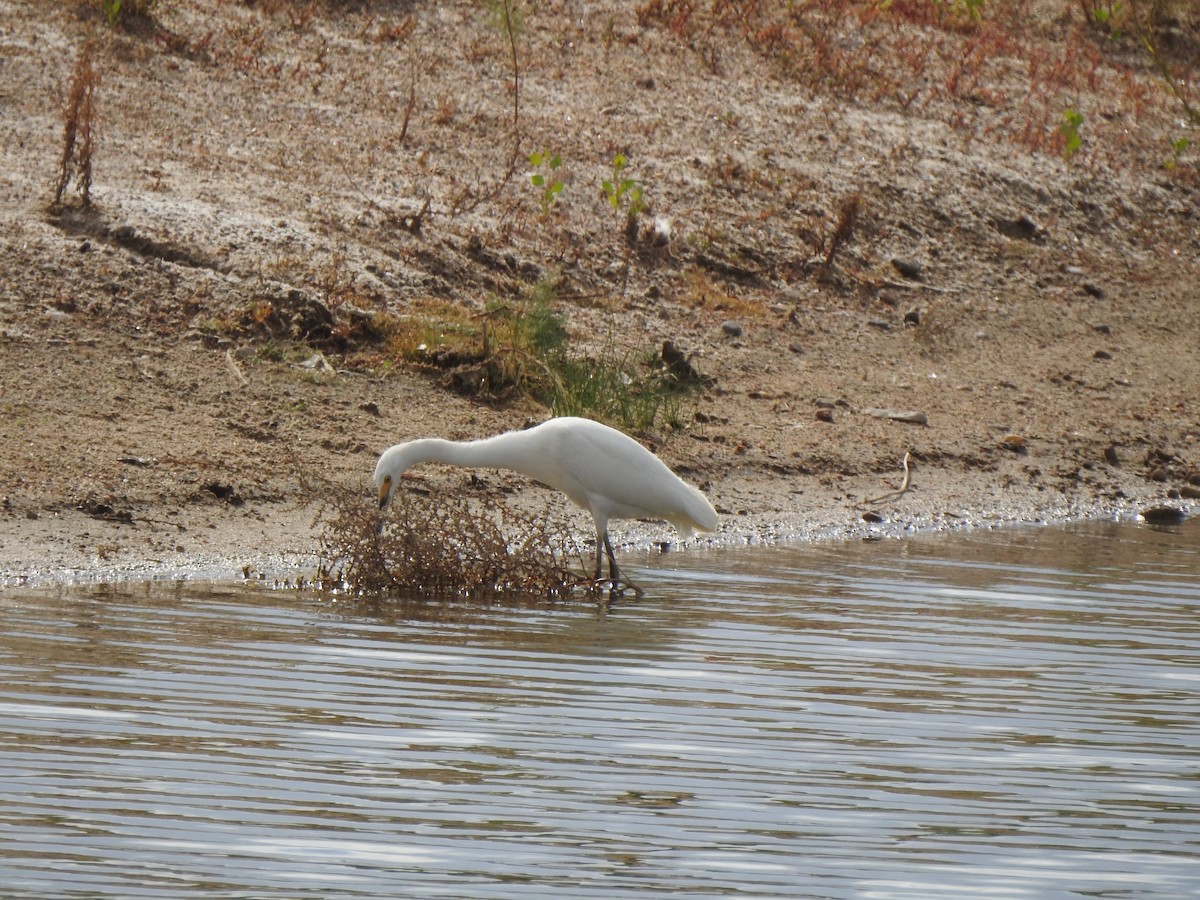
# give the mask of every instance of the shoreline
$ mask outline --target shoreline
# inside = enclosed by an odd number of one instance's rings
[[[262,531],[227,521],[219,548],[140,555],[129,547],[131,538],[146,538],[150,522],[95,522],[97,533],[85,532],[103,547],[112,547],[105,558],[81,552],[52,551],[50,542],[40,535],[15,535],[10,528],[0,526],[0,589],[48,589],[86,585],[195,582],[264,582],[286,587],[312,581],[317,575],[319,534],[305,525],[313,516],[277,510],[257,510],[252,517]],[[907,537],[977,533],[1008,528],[1031,529],[1089,523],[1145,521],[1142,513],[1161,506],[1179,510],[1184,519],[1195,514],[1197,504],[1144,492],[1144,496],[1106,502],[1092,499],[1036,504],[1013,501],[1006,508],[970,509],[928,502],[903,514],[882,515],[882,521],[867,521],[847,508],[831,510],[824,516],[796,513],[771,520],[762,515],[723,517],[719,532],[679,542],[669,524],[634,521],[614,522],[613,539],[618,556],[653,555],[656,546],[676,551],[736,552],[739,548],[812,544],[834,545],[847,541],[902,540]],[[586,554],[592,551],[586,512],[574,510],[564,498],[562,523]],[[248,552],[244,544],[272,530],[288,532],[294,537]],[[39,551],[47,562],[31,567],[19,562]],[[522,505],[531,498],[506,496],[506,501]],[[312,546],[300,548],[307,534]]]

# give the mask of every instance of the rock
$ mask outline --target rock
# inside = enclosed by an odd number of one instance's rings
[[[117,458],[117,462],[137,467],[151,467],[157,464],[155,460],[141,457],[131,456],[122,456]]]
[[[921,314],[919,308],[914,308],[904,313],[903,321],[905,325],[918,326],[920,325]]]
[[[994,224],[999,232],[1010,239],[1032,242],[1042,242],[1045,238],[1045,229],[1024,214],[1015,219],[994,219]]]
[[[1110,445],[1103,450],[1103,457],[1107,463],[1113,466],[1120,466],[1120,460],[1115,445]]]
[[[906,278],[916,281],[923,281],[923,266],[918,262],[903,258],[896,257],[891,259],[891,264],[897,272]]]
[[[1140,516],[1149,524],[1174,524],[1184,521],[1187,517],[1187,513],[1176,507],[1168,505],[1161,505],[1148,508],[1141,511]]]
[[[829,407],[818,407],[815,412],[815,417],[817,421],[829,423],[833,423],[833,410]]]
[[[336,371],[323,354],[318,351],[303,361],[299,363],[294,364],[294,367],[328,374],[335,374]]]
[[[649,230],[648,239],[651,245],[657,247],[665,247],[669,245],[672,239],[673,231],[672,223],[670,219],[661,215],[655,217]]]
[[[1088,295],[1098,299],[1103,299],[1105,296],[1105,292],[1102,288],[1095,284],[1090,282],[1085,282],[1082,286],[1082,288]]]
[[[680,350],[671,340],[665,340],[662,346],[660,357],[668,377],[678,384],[683,385],[705,384],[710,380],[701,375],[690,362],[689,355]]]
[[[917,411],[899,411],[890,409],[868,408],[863,410],[864,414],[875,417],[913,424],[928,425],[928,418],[925,413]]]
[[[233,506],[242,506],[245,501],[237,492],[234,487],[226,483],[215,481],[204,485],[205,490],[206,490],[218,499],[228,503]]]
[[[1098,350],[1093,354],[1093,358],[1097,360],[1110,360],[1113,358],[1111,353],[1103,350]]]
[[[875,512],[867,511],[861,514],[863,521],[873,524],[882,524],[885,520],[883,516]]]
[[[743,332],[743,328],[741,324],[734,320],[727,320],[722,323],[722,331],[726,336],[736,338],[742,336]]]
[[[1028,453],[1026,443],[1023,437],[1014,433],[1008,433],[997,443],[1001,448],[1017,454],[1024,455]]]

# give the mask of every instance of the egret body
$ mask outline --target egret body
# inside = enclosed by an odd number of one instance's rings
[[[521,473],[566,495],[572,502],[591,513],[596,531],[597,548],[595,578],[601,580],[602,551],[608,555],[610,579],[616,584],[620,575],[608,534],[608,524],[611,519],[643,518],[667,520],[685,540],[696,531],[716,531],[717,513],[701,491],[681,480],[654,454],[626,434],[590,419],[560,416],[524,431],[515,431],[480,440],[461,442],[432,438],[414,440],[392,446],[381,455],[374,474],[381,509],[386,508],[402,473],[416,464],[432,462],[471,467],[508,469]]]

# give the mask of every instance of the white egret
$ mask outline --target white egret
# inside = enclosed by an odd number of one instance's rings
[[[683,481],[648,449],[618,430],[585,418],[559,417],[524,431],[515,431],[480,440],[461,442],[433,438],[419,439],[392,446],[381,454],[374,475],[381,510],[386,508],[402,473],[416,464],[431,462],[471,467],[510,469],[556,489],[593,516],[597,540],[595,580],[601,579],[602,549],[608,556],[610,578],[615,588],[621,578],[608,534],[609,519],[644,518],[667,520],[685,540],[696,531],[716,531],[717,513],[701,491]]]

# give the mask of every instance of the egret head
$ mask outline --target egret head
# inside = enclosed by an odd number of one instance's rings
[[[374,481],[378,494],[379,506],[381,510],[386,509],[404,466],[403,462],[397,454],[393,452],[396,448],[391,448],[382,454],[377,464],[374,475]]]

